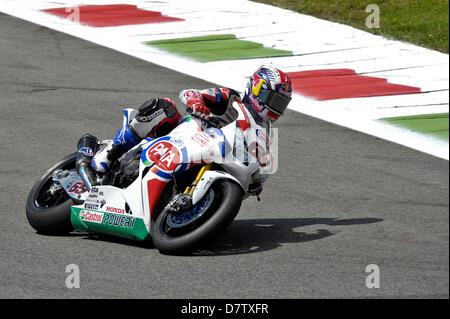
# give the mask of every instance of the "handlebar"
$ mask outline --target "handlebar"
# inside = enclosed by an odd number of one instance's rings
[[[223,127],[223,123],[221,121],[214,117],[213,117],[209,119],[201,119],[203,120],[210,126],[215,128],[219,128]]]
[[[219,128],[223,127],[223,123],[218,119],[214,117],[210,117],[209,119],[202,118],[188,111],[190,110],[188,108],[187,112],[192,116],[203,121],[209,125],[207,126],[210,126],[214,128]]]

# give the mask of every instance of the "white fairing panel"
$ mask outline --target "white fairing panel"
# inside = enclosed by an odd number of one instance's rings
[[[193,193],[192,200],[192,204],[194,205],[200,201],[214,182],[220,179],[227,179],[231,180],[240,185],[244,192],[246,191],[238,179],[227,173],[219,171],[206,171],[203,175],[196,187]]]

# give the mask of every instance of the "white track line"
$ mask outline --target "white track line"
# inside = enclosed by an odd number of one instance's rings
[[[278,8],[244,0],[212,1],[191,0],[153,1],[107,0],[88,1],[64,0],[57,2],[38,0],[34,1],[18,0],[0,0],[0,11],[110,48],[147,61],[221,85],[243,90],[248,76],[262,64],[273,64],[286,71],[296,71],[320,69],[351,68],[364,75],[387,78],[389,82],[420,87],[424,91],[433,91],[426,93],[326,101],[317,101],[296,94],[290,105],[290,109],[404,145],[449,160],[448,142],[396,127],[376,120],[382,117],[448,112],[449,66],[448,55],[406,43],[386,39],[348,26],[330,22]],[[153,40],[206,35],[212,34],[234,34],[240,39],[258,42],[268,47],[292,51],[295,56],[285,57],[201,63],[144,45],[140,42]],[[92,4],[116,4],[134,4],[143,9],[159,11],[166,15],[186,19],[182,22],[149,24],[102,28],[87,27],[38,11],[42,9]]]

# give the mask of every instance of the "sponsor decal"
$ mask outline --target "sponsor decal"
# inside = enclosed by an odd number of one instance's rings
[[[206,136],[201,132],[197,132],[196,134],[191,137],[191,139],[201,146],[203,148],[208,151],[209,151],[213,148],[213,144],[212,144],[207,136]]]
[[[184,145],[184,141],[180,139],[173,137],[171,137],[170,140],[170,142],[179,146],[183,146]]]
[[[169,171],[173,171],[180,162],[181,155],[176,146],[167,141],[159,141],[148,149],[147,156],[150,160],[154,162],[157,167],[162,170]]]
[[[98,212],[92,212],[84,210],[82,210],[79,216],[80,218],[80,220],[89,222],[101,224],[104,216],[104,213]]]
[[[211,184],[214,179],[213,177],[209,177],[208,180],[203,186],[202,190],[204,190],[208,188]]]
[[[103,196],[103,192],[99,191],[99,189],[97,188],[92,188],[88,195],[88,196],[85,201],[86,204],[92,204],[96,206],[97,208],[94,209],[98,209],[99,205],[101,205],[100,208],[104,206],[104,199],[100,200]],[[90,208],[93,209],[95,208]]]
[[[126,214],[126,213],[125,209],[113,207],[111,206],[107,206],[106,208],[106,212],[110,212],[120,214]]]
[[[105,216],[103,220],[103,224],[106,225],[117,227],[132,229],[134,229],[136,218],[128,216],[105,213]]]
[[[98,205],[90,203],[85,203],[85,208],[91,210],[96,210],[98,209]]]
[[[110,226],[130,229],[134,229],[136,218],[134,217],[122,215],[111,213],[83,210],[80,213],[79,218],[81,221],[105,225],[106,226]],[[110,210],[114,210],[112,206]]]
[[[253,78],[252,79],[252,93],[256,96],[258,96],[261,88],[264,84],[266,86],[263,88],[267,89],[267,82],[257,74],[254,74]]]
[[[83,154],[89,157],[92,157],[94,155],[92,149],[89,147],[83,147],[81,148],[80,148],[78,152]]]
[[[102,207],[106,204],[106,200],[104,199],[102,199],[100,203],[101,204],[100,208],[104,208]]]
[[[154,113],[147,116],[140,116],[139,119],[142,122],[149,122],[155,118],[163,113],[165,111],[162,109],[155,111]]]

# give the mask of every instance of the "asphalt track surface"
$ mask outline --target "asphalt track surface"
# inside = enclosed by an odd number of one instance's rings
[[[77,233],[66,236],[40,236],[28,225],[25,214],[26,198],[34,182],[58,160],[75,150],[77,139],[86,132],[102,138],[111,138],[122,123],[121,110],[127,106],[137,107],[149,97],[167,96],[177,100],[178,91],[187,88],[206,88],[211,84],[33,24],[0,14],[0,142],[1,148],[0,219],[0,298],[216,298],[449,298],[449,162],[413,150],[291,111],[277,122],[280,134],[280,170],[266,182],[261,203],[252,198],[244,202],[237,218],[227,231],[195,255],[179,257],[162,255],[150,245],[119,239]],[[66,289],[66,267],[69,263],[80,266],[80,289]],[[380,268],[380,289],[366,288],[366,267],[374,263]]]

